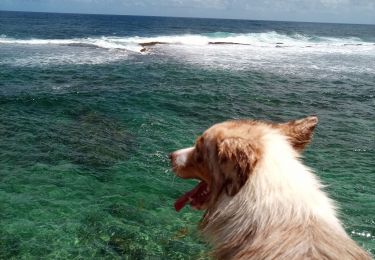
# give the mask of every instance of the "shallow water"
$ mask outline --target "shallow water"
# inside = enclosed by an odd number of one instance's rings
[[[317,113],[320,120],[313,143],[305,153],[305,163],[313,168],[327,186],[328,193],[341,207],[340,215],[349,234],[370,252],[375,253],[375,123],[374,116],[375,94],[375,51],[374,26],[332,25],[220,20],[40,14],[0,12],[0,141],[0,258],[45,258],[206,259],[208,248],[200,239],[195,228],[202,214],[187,207],[178,214],[173,209],[174,199],[192,187],[194,182],[178,180],[171,174],[167,153],[191,145],[200,133],[214,123],[233,118],[252,118],[283,121]],[[139,52],[138,43],[153,41],[162,37],[168,43],[151,47],[144,53]],[[242,42],[250,45],[208,45],[210,39]],[[122,46],[101,46],[97,40]],[[76,41],[74,45],[65,44],[72,40]]]

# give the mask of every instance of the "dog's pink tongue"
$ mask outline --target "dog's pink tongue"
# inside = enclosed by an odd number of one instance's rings
[[[177,212],[181,210],[187,203],[193,200],[193,198],[194,194],[198,193],[206,189],[207,185],[206,183],[202,181],[196,187],[190,191],[185,193],[184,195],[177,199],[175,203],[174,204],[175,209]]]
[[[187,194],[189,193],[186,193],[186,194],[182,196],[177,200],[176,201],[174,204],[175,209],[177,212],[181,210],[188,202],[189,200],[189,196]]]

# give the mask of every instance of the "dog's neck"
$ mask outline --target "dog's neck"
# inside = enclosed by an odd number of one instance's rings
[[[275,132],[271,132],[262,139],[263,151],[262,157],[252,172],[246,183],[236,195],[232,197],[222,194],[215,206],[207,211],[202,221],[201,228],[203,233],[210,241],[214,247],[221,250],[221,258],[230,258],[238,252],[246,244],[256,244],[261,247],[261,243],[265,243],[270,236],[280,236],[280,240],[286,232],[295,229],[305,230],[313,221],[322,222],[340,235],[347,236],[335,214],[335,208],[333,203],[322,190],[322,185],[310,169],[303,165],[299,159],[297,153],[284,137]]]

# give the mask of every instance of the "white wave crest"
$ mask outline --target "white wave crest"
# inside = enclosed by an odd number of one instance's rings
[[[18,66],[36,66],[68,64],[97,64],[110,63],[140,58],[139,54],[144,53],[160,55],[159,58],[205,67],[241,70],[265,70],[280,74],[297,73],[309,74],[313,77],[338,74],[342,72],[349,73],[362,73],[371,74],[375,73],[375,43],[352,37],[343,38],[310,36],[301,34],[286,35],[271,31],[272,32],[240,34],[221,32],[202,34],[193,34],[147,37],[134,36],[130,37],[111,37],[60,39],[18,39],[10,38],[4,35],[0,36],[0,48],[4,45],[6,50],[11,49],[15,56],[9,57],[5,56],[0,59],[0,64],[10,64]],[[21,52],[15,51],[21,48]]]
[[[346,38],[342,38],[309,36],[300,34],[287,35],[271,31],[271,32],[239,34],[231,33],[223,33],[193,34],[147,37],[141,37],[137,36],[131,37],[113,37],[85,38],[63,39],[19,39],[9,38],[4,35],[0,35],[0,44],[46,45],[64,45],[82,47],[92,47],[108,49],[120,49],[135,52],[141,52],[147,46],[162,44],[178,45],[199,46],[203,46],[213,44],[226,44],[247,45],[259,47],[308,47],[331,46],[345,46],[352,45],[356,46],[369,45],[373,45],[374,43],[365,42],[359,38],[350,37]]]
[[[0,37],[0,44],[11,44],[34,45],[61,45],[83,47],[92,47],[108,49],[123,49],[133,51],[140,51],[141,47],[140,46],[124,45],[116,43],[116,41],[110,40],[105,39],[105,37],[94,39],[96,38],[88,38],[66,39],[16,39],[12,38]]]

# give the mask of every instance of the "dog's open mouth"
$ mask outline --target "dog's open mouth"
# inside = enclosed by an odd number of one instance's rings
[[[202,207],[208,199],[210,194],[209,188],[206,182],[202,181],[198,184],[198,185],[191,190],[185,193],[184,195],[177,199],[174,205],[176,211],[180,211],[188,202],[191,206],[196,209],[201,209]]]

